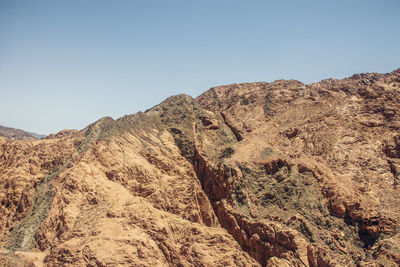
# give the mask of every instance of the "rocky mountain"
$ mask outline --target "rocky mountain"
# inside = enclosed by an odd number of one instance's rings
[[[292,80],[281,80],[270,83],[251,83],[214,87],[195,99],[185,95],[173,96],[149,110],[115,120],[106,117],[79,131],[64,131],[41,140],[27,140],[1,144],[0,149],[0,262],[3,266],[400,266],[399,216],[400,212],[400,69],[387,74],[358,74],[342,80],[330,79],[308,85]]]
[[[5,138],[13,140],[29,140],[40,139],[45,137],[45,135],[42,135],[30,132],[27,132],[19,129],[11,128],[3,126],[0,125],[0,137],[2,137],[2,139],[6,139]]]

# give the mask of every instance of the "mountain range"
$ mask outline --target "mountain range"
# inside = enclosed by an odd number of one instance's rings
[[[3,137],[8,139],[19,140],[27,140],[40,139],[45,137],[45,135],[38,134],[30,132],[28,132],[18,129],[7,127],[0,125],[0,137]]]
[[[196,98],[185,95],[172,96],[149,110],[117,119],[105,117],[81,130],[65,130],[38,140],[31,138],[11,142],[5,137],[0,146],[0,265],[5,266],[400,266],[400,73],[400,69],[386,74],[371,73],[357,74],[341,80],[329,79],[308,85],[294,80],[235,84],[213,87]]]

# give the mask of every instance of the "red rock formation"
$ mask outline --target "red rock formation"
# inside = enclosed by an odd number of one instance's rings
[[[212,88],[196,99],[183,95],[172,97],[148,111],[118,119],[104,118],[80,131],[65,131],[38,141],[14,141],[0,140],[0,239],[3,249],[0,253],[0,263],[4,265],[87,266],[352,266],[396,266],[400,264],[399,222],[400,124],[400,70],[387,74],[359,74],[343,80],[325,80],[308,86],[296,81],[240,84]]]

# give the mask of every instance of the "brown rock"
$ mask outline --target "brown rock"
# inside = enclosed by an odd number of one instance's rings
[[[0,255],[2,265],[89,266],[367,266],[396,266],[400,264],[399,226],[400,200],[398,185],[400,165],[399,154],[400,70],[387,74],[359,74],[343,80],[325,80],[308,86],[296,81],[238,84],[212,88],[196,99],[183,95],[172,97],[146,112],[116,119],[104,118],[79,131],[66,130],[41,140],[10,141],[6,138],[0,138],[0,240],[4,250]]]

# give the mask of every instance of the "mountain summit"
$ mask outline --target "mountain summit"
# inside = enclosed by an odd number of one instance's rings
[[[399,213],[400,209],[400,69],[387,74],[357,74],[342,80],[330,79],[307,85],[293,80],[281,80],[270,83],[251,83],[214,87],[194,99],[186,95],[173,96],[149,110],[115,120],[105,117],[80,131],[66,130],[41,140],[25,140],[5,143],[0,146],[0,238],[1,244],[0,262],[4,266],[340,266],[400,266]]]

